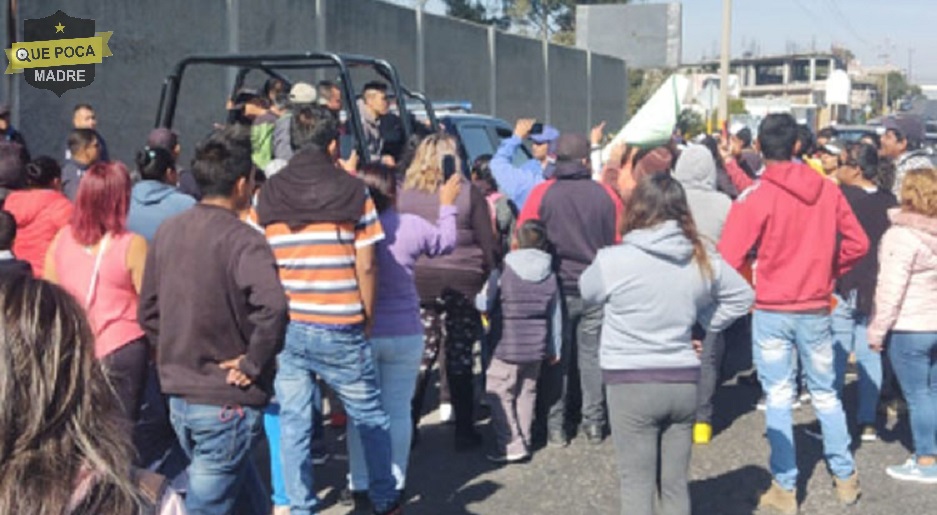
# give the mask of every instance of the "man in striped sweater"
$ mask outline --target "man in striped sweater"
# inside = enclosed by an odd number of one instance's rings
[[[275,388],[281,407],[281,448],[286,487],[293,515],[317,513],[310,445],[312,438],[312,405],[316,387],[315,376],[321,377],[338,395],[362,438],[370,481],[369,492],[376,514],[399,513],[399,497],[391,469],[390,422],[381,404],[373,360],[365,337],[372,321],[376,279],[375,243],[385,238],[375,208],[363,182],[336,166],[338,129],[337,120],[322,106],[309,106],[294,115],[291,138],[297,150],[285,168],[267,182],[259,197],[257,218],[274,252],[281,280],[289,300],[290,318],[284,348],[279,357]]]

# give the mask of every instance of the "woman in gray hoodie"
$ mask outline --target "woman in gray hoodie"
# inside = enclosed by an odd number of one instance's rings
[[[606,387],[612,433],[617,452],[621,486],[622,513],[633,515],[653,515],[655,498],[659,498],[660,512],[669,515],[690,515],[688,479],[692,427],[696,410],[700,362],[691,337],[691,328],[698,321],[706,331],[719,332],[750,309],[754,299],[753,291],[741,276],[704,245],[689,210],[683,186],[668,174],[655,174],[640,181],[631,199],[630,218],[621,244],[600,250],[594,262],[586,270],[578,281],[584,302],[605,307],[600,346],[600,363]]]

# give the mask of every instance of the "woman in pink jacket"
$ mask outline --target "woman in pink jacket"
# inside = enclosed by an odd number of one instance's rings
[[[910,171],[902,183],[900,208],[889,212],[893,225],[883,236],[880,249],[880,266],[873,318],[869,328],[869,344],[875,350],[882,351],[887,333],[891,332],[888,353],[908,405],[915,455],[904,464],[888,467],[885,471],[893,478],[937,485],[937,169]]]

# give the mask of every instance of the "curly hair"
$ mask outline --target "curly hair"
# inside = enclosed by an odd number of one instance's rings
[[[937,169],[917,169],[908,172],[903,179],[901,186],[901,207],[903,211],[915,213],[930,217],[937,217]]]
[[[443,181],[442,162],[447,155],[455,158],[456,172],[462,174],[461,161],[458,154],[458,142],[454,137],[444,133],[440,132],[426,137],[419,145],[411,163],[407,170],[403,185],[404,189],[414,189],[431,193],[437,191]]]

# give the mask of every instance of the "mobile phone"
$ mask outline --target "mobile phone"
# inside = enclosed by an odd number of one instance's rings
[[[443,177],[444,181],[448,181],[452,176],[456,174],[456,163],[454,155],[447,155],[443,157],[442,163],[442,167]]]
[[[530,132],[531,135],[537,135],[542,134],[543,130],[543,125],[541,122],[537,122],[532,125]]]

